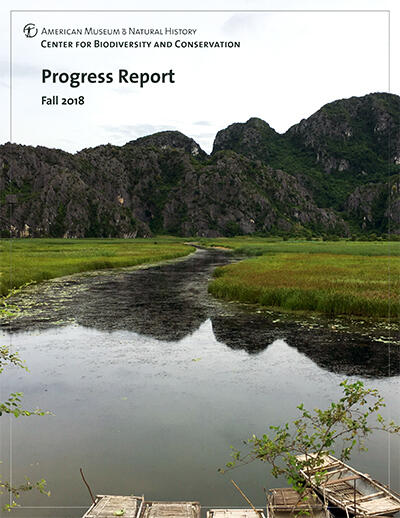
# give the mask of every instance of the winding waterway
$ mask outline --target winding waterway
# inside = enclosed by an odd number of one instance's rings
[[[241,441],[256,433],[262,433],[268,426],[292,419],[297,405],[302,401],[307,407],[323,406],[340,395],[339,383],[345,379],[363,379],[367,385],[378,388],[387,402],[386,414],[400,421],[399,387],[400,381],[399,346],[391,342],[396,331],[383,326],[310,317],[306,319],[215,300],[207,292],[207,283],[215,266],[227,263],[231,256],[220,251],[199,250],[189,258],[150,268],[74,276],[29,288],[15,302],[22,310],[2,332],[2,343],[10,343],[28,363],[30,373],[15,369],[2,376],[2,398],[12,391],[24,391],[24,405],[52,410],[51,416],[1,420],[1,454],[4,479],[10,478],[10,452],[13,482],[23,481],[25,474],[33,480],[45,477],[53,495],[49,498],[29,492],[21,501],[23,507],[13,513],[22,517],[81,517],[91,501],[80,478],[79,467],[83,468],[94,491],[99,494],[144,494],[148,500],[197,500],[204,506],[243,506],[244,502],[229,481],[233,477],[257,506],[264,506],[263,488],[278,487],[283,483],[272,478],[267,465],[255,464],[221,475],[216,470],[229,461],[230,445],[240,447]],[[400,486],[399,463],[400,442],[376,434],[369,444],[369,453],[353,455],[352,465],[399,490]]]

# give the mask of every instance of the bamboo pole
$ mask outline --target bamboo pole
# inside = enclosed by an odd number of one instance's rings
[[[251,507],[256,514],[260,516],[260,518],[262,518],[262,516],[261,512],[257,510],[249,499],[239,487],[232,479],[231,481],[232,483]]]
[[[86,480],[84,476],[82,468],[80,468],[80,473],[84,482],[87,487],[91,497],[93,504],[97,503],[96,502],[92,492],[89,485]]]

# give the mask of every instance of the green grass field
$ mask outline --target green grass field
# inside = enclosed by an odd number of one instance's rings
[[[17,288],[28,282],[36,282],[80,272],[119,267],[133,266],[175,258],[186,255],[193,251],[192,247],[184,245],[181,238],[164,238],[127,240],[121,239],[15,239],[10,240],[4,239],[0,241],[1,260],[0,265],[0,295],[6,295],[12,288]]]
[[[226,246],[238,253],[256,257],[217,269],[208,289],[210,293],[220,298],[287,310],[297,310],[314,311],[330,315],[352,315],[379,318],[398,318],[400,314],[399,292],[400,284],[400,242],[355,242],[347,241],[333,242],[269,241],[237,239],[215,239],[207,244],[214,246]]]
[[[280,238],[256,238],[243,236],[232,238],[223,238],[203,239],[199,240],[199,243],[209,247],[224,247],[232,249],[235,253],[250,256],[257,256],[272,252],[277,253],[326,253],[371,256],[400,256],[400,242],[396,241],[349,241],[345,240],[335,241],[319,241],[294,240],[284,241]]]
[[[251,257],[240,262],[217,269],[209,288],[210,293],[220,298],[287,310],[315,311],[331,315],[344,314],[383,318],[390,316],[397,319],[400,315],[400,305],[398,296],[400,285],[400,242],[306,241],[296,240],[284,241],[279,238],[262,238],[238,237],[234,238],[200,239],[198,243],[210,247],[220,247],[232,249],[234,253]],[[11,290],[32,281],[37,282],[48,279],[85,271],[141,265],[184,256],[194,249],[186,245],[183,238],[158,237],[150,239],[125,240],[121,239],[17,239],[0,241],[0,294],[5,295]]]

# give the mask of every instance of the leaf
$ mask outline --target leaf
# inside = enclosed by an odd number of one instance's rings
[[[343,395],[337,402],[333,402],[325,409],[316,408],[312,411],[308,411],[303,404],[298,405],[299,417],[290,422],[277,426],[269,424],[270,436],[264,433],[261,437],[254,435],[247,441],[243,441],[245,446],[249,448],[247,455],[231,447],[231,456],[234,460],[226,464],[226,470],[257,460],[269,463],[271,467],[271,474],[276,478],[283,475],[294,489],[300,493],[304,492],[305,486],[300,471],[306,469],[316,470],[315,475],[316,480],[322,480],[325,475],[322,465],[325,454],[337,454],[340,458],[350,459],[353,450],[356,446],[361,450],[366,450],[364,441],[375,430],[380,430],[389,433],[400,433],[400,426],[392,422],[386,422],[379,412],[385,404],[377,389],[366,389],[361,381],[350,383],[346,380],[341,383]],[[299,460],[297,455],[305,455],[304,460]]]

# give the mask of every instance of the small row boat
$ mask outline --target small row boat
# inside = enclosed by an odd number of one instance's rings
[[[267,500],[267,518],[293,518],[305,516],[312,518],[333,518],[326,507],[314,491],[308,489],[301,495],[293,489],[288,488],[269,489]]]
[[[165,502],[161,501],[157,502],[144,502],[143,511],[139,517],[140,518],[200,518],[200,506],[198,502]]]
[[[302,518],[302,514],[315,518],[333,518],[330,512],[336,509],[345,511],[347,518],[351,516],[363,518],[378,517],[386,518],[400,511],[400,496],[385,485],[374,480],[367,474],[359,472],[342,461],[330,455],[324,455],[317,467],[305,466],[299,471],[305,482],[305,491],[301,494],[290,488],[270,489],[267,500],[267,518]],[[198,502],[145,502],[144,497],[104,495],[98,495],[83,518],[109,518],[115,516],[124,516],[124,518],[200,518],[200,506]],[[263,510],[254,509],[209,509],[206,518],[265,518]],[[296,457],[301,462],[313,459],[311,455]]]
[[[112,518],[120,516],[124,518],[200,518],[201,507],[198,502],[176,502],[154,501],[145,501],[144,497],[134,496],[97,495],[92,505],[84,514],[83,518]],[[242,509],[235,508],[231,509],[209,509],[207,512],[207,518],[265,518],[265,515],[261,509]]]
[[[122,516],[125,518],[135,518],[140,515],[144,504],[144,497],[134,496],[102,495],[97,495],[92,506],[87,510],[83,517],[84,518],[106,518],[118,516]]]
[[[335,508],[345,511],[347,515],[365,517],[390,516],[400,511],[400,496],[386,486],[374,480],[367,474],[359,472],[338,459],[330,455],[325,455],[317,467],[310,468],[304,467],[300,472],[306,482]],[[312,456],[303,455],[296,458],[301,461],[305,461]]]
[[[84,515],[83,518],[112,518],[120,516],[124,518],[200,518],[200,505],[196,502],[159,502],[153,501],[149,502],[144,500],[144,497],[132,496],[97,495],[93,504]]]

